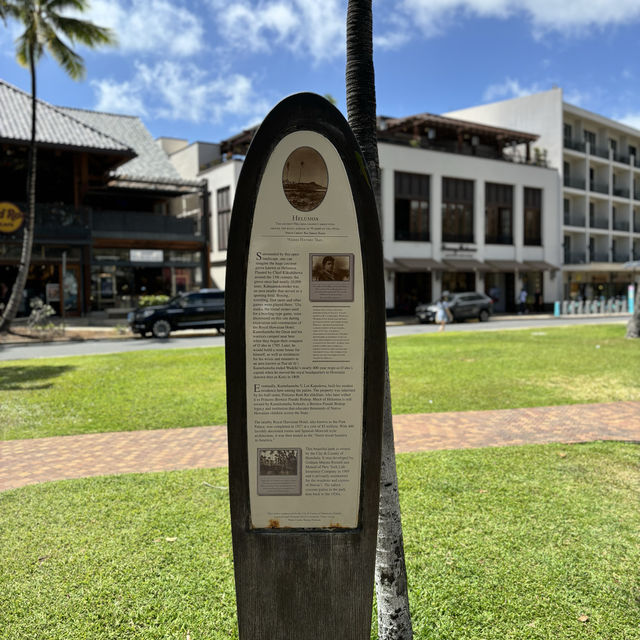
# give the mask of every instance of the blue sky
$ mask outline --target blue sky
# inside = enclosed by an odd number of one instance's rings
[[[83,82],[72,82],[47,57],[38,65],[39,96],[52,104],[139,115],[154,136],[168,136],[205,141],[219,141],[257,122],[283,97],[301,90],[333,95],[345,113],[344,65],[345,0],[92,0],[88,18],[101,25],[114,28],[120,46],[95,52],[79,49],[86,61],[87,75]],[[374,0],[374,42],[378,114],[400,116],[423,112],[439,113],[561,86],[566,101],[640,128],[640,0]],[[13,41],[19,32],[16,25],[0,26],[0,77],[28,91],[29,74],[15,63]]]

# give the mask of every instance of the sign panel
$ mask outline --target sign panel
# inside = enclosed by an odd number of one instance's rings
[[[0,202],[0,233],[9,234],[13,234],[21,228],[24,222],[25,217],[23,212],[14,204],[7,202]]]
[[[226,306],[226,355],[230,499],[240,640],[269,640],[273,638],[366,640],[370,633],[379,494],[384,370],[385,313],[381,242],[375,200],[360,150],[343,115],[325,99],[311,94],[298,94],[283,101],[268,115],[255,136],[240,175],[232,214],[227,257]]]
[[[158,263],[162,263],[164,259],[163,250],[156,250],[134,249],[130,249],[130,261],[133,262]]]
[[[273,150],[265,169],[257,196],[248,262],[245,315],[247,342],[246,355],[251,526],[255,528],[355,528],[358,523],[362,447],[364,336],[364,299],[362,263],[355,208],[345,168],[336,149],[326,137],[314,131],[298,131],[285,136]]]
[[[46,303],[49,304],[52,302],[60,302],[60,287],[59,283],[47,283],[45,290]]]

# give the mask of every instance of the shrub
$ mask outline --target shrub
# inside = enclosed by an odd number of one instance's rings
[[[140,296],[138,302],[139,306],[143,307],[166,304],[169,301],[170,297],[166,295],[147,295],[145,296]]]

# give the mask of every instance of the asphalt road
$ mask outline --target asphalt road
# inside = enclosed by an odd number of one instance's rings
[[[217,335],[214,330],[208,331],[175,333],[165,340],[150,338],[143,339],[138,337],[125,338],[27,344],[22,343],[10,344],[0,344],[0,361],[80,355],[91,355],[159,349],[194,348],[217,346],[224,346],[224,336]],[[474,321],[447,325],[446,332],[466,331],[484,331],[527,328],[534,329],[573,325],[617,323],[623,326],[628,322],[629,314],[613,316],[569,317],[555,318],[551,316],[528,316],[503,318],[495,316],[485,323]],[[439,326],[431,324],[400,324],[390,321],[387,327],[387,337],[437,332]]]

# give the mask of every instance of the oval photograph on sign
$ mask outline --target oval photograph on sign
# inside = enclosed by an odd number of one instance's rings
[[[8,234],[12,234],[18,231],[24,223],[24,213],[14,204],[7,202],[0,202],[0,233]]]
[[[328,185],[328,174],[325,162],[321,155],[313,148],[304,146],[296,149],[288,156],[283,168],[282,178],[283,188],[287,199],[292,206],[300,211],[307,212],[316,209],[323,200],[326,194]]]

